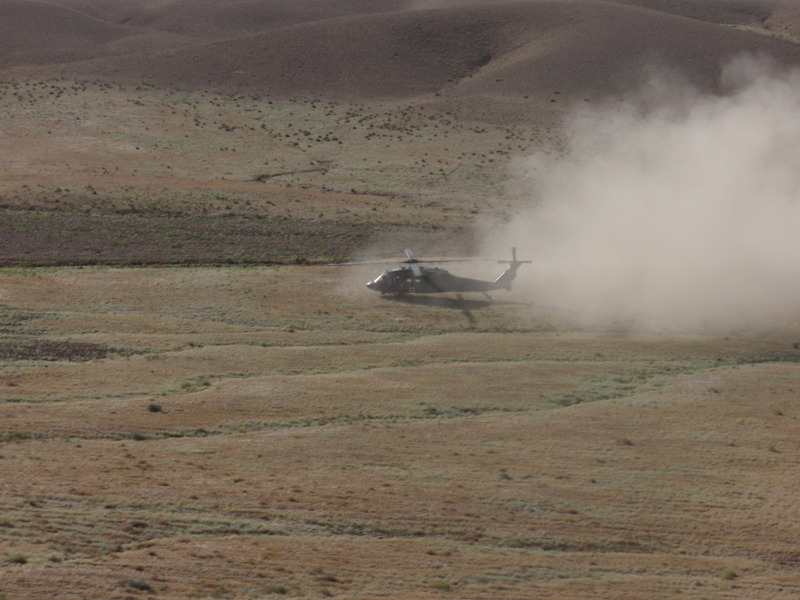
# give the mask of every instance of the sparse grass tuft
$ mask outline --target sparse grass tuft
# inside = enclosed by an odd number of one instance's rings
[[[23,432],[8,432],[0,435],[0,443],[9,443],[20,442],[30,440],[36,437],[31,434]]]
[[[154,591],[151,585],[144,581],[138,580],[129,580],[126,582],[126,586],[140,591],[145,591],[150,592]]]
[[[274,585],[269,587],[269,592],[273,594],[284,595],[288,594],[288,589],[286,586],[282,585]]]
[[[453,589],[451,584],[448,582],[442,581],[434,584],[434,589],[441,591],[449,592]]]

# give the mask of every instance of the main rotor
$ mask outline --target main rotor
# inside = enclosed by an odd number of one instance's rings
[[[411,249],[407,248],[404,251],[407,260],[387,259],[381,259],[362,261],[356,261],[340,263],[331,263],[327,266],[352,266],[376,264],[405,264],[414,265],[424,263],[439,263],[462,262],[494,262],[496,259],[478,257],[474,258],[452,258],[426,259],[422,260],[415,257]],[[509,263],[509,261],[503,261],[497,260],[498,263]]]

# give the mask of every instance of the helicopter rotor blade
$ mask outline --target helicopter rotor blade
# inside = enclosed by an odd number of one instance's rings
[[[405,252],[408,260],[403,262],[412,264],[421,263],[438,263],[461,262],[471,262],[492,261],[495,259],[485,258],[455,258],[451,259],[443,258],[420,260],[415,257],[410,249],[406,249]]]
[[[438,263],[461,262],[495,262],[496,259],[488,258],[466,258],[464,259],[434,259],[419,261],[418,262]]]
[[[387,259],[385,260],[356,261],[352,262],[336,263],[328,263],[327,266],[356,266],[363,265],[386,264],[390,264],[398,261]]]
[[[440,259],[420,260],[415,257],[411,249],[404,249],[407,260],[387,259],[383,259],[363,261],[352,261],[340,263],[329,263],[328,266],[352,266],[382,264],[407,264],[414,265],[422,263],[439,263],[462,262],[495,262],[496,259],[488,258],[465,258],[461,259],[457,258],[451,259],[444,258]]]

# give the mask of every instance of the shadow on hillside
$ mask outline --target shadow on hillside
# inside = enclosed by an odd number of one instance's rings
[[[491,306],[519,304],[530,305],[526,303],[512,302],[501,300],[495,300],[491,298],[485,299],[471,299],[463,298],[459,293],[458,297],[409,295],[403,296],[382,296],[386,300],[420,306],[434,307],[461,311],[467,320],[473,327],[478,322],[472,312],[487,308]]]
[[[484,309],[496,303],[491,300],[486,300],[466,299],[460,296],[456,298],[449,297],[417,296],[412,295],[398,296],[390,295],[383,298],[392,301],[421,306],[435,307],[466,311]]]
[[[473,310],[478,310],[489,307],[493,304],[493,300],[482,300],[466,299],[459,295],[455,298],[449,297],[419,296],[407,295],[409,296],[385,296],[385,298],[393,301],[422,306],[436,307],[461,311],[471,326],[475,326],[477,322],[475,317],[472,313]]]

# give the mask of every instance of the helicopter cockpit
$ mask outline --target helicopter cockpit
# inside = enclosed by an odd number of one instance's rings
[[[409,293],[413,291],[414,285],[414,276],[412,270],[407,268],[401,268],[383,272],[375,278],[368,282],[366,285],[369,289],[387,294],[392,293]]]

